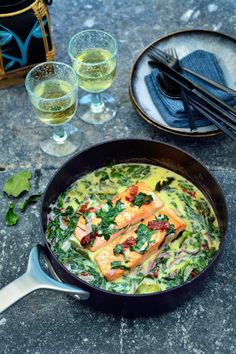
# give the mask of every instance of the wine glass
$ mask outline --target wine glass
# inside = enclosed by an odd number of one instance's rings
[[[110,87],[114,79],[116,70],[117,41],[109,34],[100,30],[94,30],[93,29],[79,32],[70,39],[68,47],[68,52],[72,62],[73,67],[78,75],[79,87],[89,93],[82,97],[79,101],[79,117],[84,121],[91,124],[102,124],[112,119],[116,114],[116,105],[115,100],[111,95],[102,92]]]
[[[64,124],[71,120],[75,114],[77,106],[78,90],[78,78],[73,68],[67,64],[53,61],[43,63],[39,64],[30,70],[27,75],[25,81],[25,86],[34,110],[39,119],[44,123],[53,127],[53,133],[50,139],[40,142],[41,149],[47,154],[58,157],[67,155],[72,153],[80,146],[81,140],[81,133],[79,129],[71,125]]]

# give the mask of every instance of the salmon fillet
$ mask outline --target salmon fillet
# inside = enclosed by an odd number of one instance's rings
[[[136,184],[129,187],[125,190],[115,196],[112,200],[112,206],[115,206],[117,202],[123,203],[123,210],[115,217],[114,222],[114,228],[116,231],[111,234],[109,240],[106,240],[103,235],[99,235],[99,237],[96,237],[92,245],[85,247],[93,252],[98,250],[121,234],[125,232],[126,228],[137,223],[141,220],[147,217],[161,208],[162,208],[163,204],[159,197],[143,182],[140,182]],[[90,225],[90,230],[89,228],[88,221],[86,225],[85,217],[81,216],[74,231],[74,235],[80,242],[83,238],[91,233],[91,229],[91,225],[98,226],[101,224],[101,219],[97,217],[95,213],[92,213],[89,223]],[[133,205],[134,198],[140,193],[152,197],[152,201],[145,204],[145,203],[140,206]],[[106,210],[108,204],[105,204],[98,209]]]
[[[174,211],[166,208],[161,210],[156,214],[148,217],[138,226],[106,245],[97,255],[95,259],[102,273],[107,281],[112,281],[122,276],[126,271],[134,268],[142,263],[155,253],[158,254],[159,250],[159,246],[163,244],[163,242],[168,243],[176,237],[186,226],[184,221],[176,215]],[[137,249],[138,243],[140,239],[140,228],[144,228],[151,232],[150,241],[144,245],[144,251],[142,254],[142,248]],[[167,216],[168,221],[161,221],[163,219],[167,219],[162,216]],[[114,254],[119,250],[122,252],[119,254]],[[173,226],[172,231],[174,232],[169,232],[171,226]],[[118,268],[120,264],[123,269]],[[116,269],[111,269],[115,266]],[[160,219],[160,221],[155,221]]]

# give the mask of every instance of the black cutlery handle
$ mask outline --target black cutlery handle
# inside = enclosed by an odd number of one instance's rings
[[[218,103],[214,102],[214,100],[210,98],[206,97],[206,95],[198,90],[199,89],[195,89],[191,91],[191,92],[206,105],[210,106],[211,109],[219,115],[220,115],[221,119],[233,124],[235,127],[236,121],[236,117],[230,112],[229,112],[223,107]]]
[[[232,89],[214,81],[192,70],[188,68],[181,66],[181,70],[182,70],[189,73],[194,76],[209,84],[210,84],[215,87],[219,89],[236,97],[236,91]]]
[[[191,111],[190,105],[189,104],[188,99],[183,88],[182,87],[180,91],[184,107],[188,120],[189,126],[191,131],[197,129],[195,123],[193,115]]]
[[[219,118],[215,113],[211,111],[205,106],[201,105],[201,103],[195,100],[193,97],[189,96],[188,97],[189,101],[193,107],[203,115],[216,126],[227,135],[233,139],[235,142],[236,140],[236,136],[235,132],[226,126],[225,127],[224,123],[220,121],[222,120],[218,120]]]

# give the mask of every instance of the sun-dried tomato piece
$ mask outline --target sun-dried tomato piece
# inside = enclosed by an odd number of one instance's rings
[[[81,246],[86,247],[91,241],[91,239],[89,235],[87,235],[83,237],[80,242],[81,244]]]
[[[170,223],[167,221],[150,221],[147,226],[149,230],[161,230],[159,231],[169,230],[170,228]]]
[[[138,193],[139,188],[138,187],[134,185],[135,186],[131,186],[129,189],[129,193],[131,197],[132,195],[133,197],[137,195]]]
[[[97,232],[91,232],[90,234],[83,237],[80,242],[81,244],[81,246],[85,247],[90,245],[94,242],[95,238],[99,235],[98,234]]]
[[[87,272],[81,272],[80,275],[83,276],[88,276],[90,274]]]
[[[63,221],[64,224],[67,225],[69,220],[69,217],[68,216],[64,218]]]
[[[153,199],[149,197],[151,196],[149,195],[145,195],[144,198],[144,204],[150,204],[151,203]]]
[[[87,213],[88,212],[90,213],[95,212],[95,208],[93,207],[91,207],[87,209]]]
[[[135,202],[134,201],[135,196],[138,194],[139,189],[138,187],[134,185],[134,186],[129,187],[129,195],[128,195],[124,198],[131,203]]]
[[[210,250],[209,249],[208,245],[206,244],[201,244],[201,248],[205,250],[206,251]]]
[[[197,197],[196,196],[196,192],[195,191],[191,191],[186,188],[183,188],[182,190],[183,192],[188,194],[189,195],[193,198]]]
[[[86,212],[87,212],[87,208],[88,204],[84,204],[80,206],[79,211],[80,212],[83,214]]]
[[[132,196],[126,196],[125,199],[131,203],[135,202],[134,201],[134,197]]]
[[[158,278],[158,270],[157,269],[153,271],[153,276],[154,278]]]
[[[129,248],[137,243],[136,242],[136,241],[134,237],[129,237],[127,240],[122,243],[121,242],[122,249]]]
[[[196,276],[198,274],[194,271],[191,271],[190,275],[191,277],[192,278]]]

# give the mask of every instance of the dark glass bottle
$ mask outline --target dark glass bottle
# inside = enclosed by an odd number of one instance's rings
[[[38,63],[54,59],[54,49],[52,43],[51,37],[50,20],[46,4],[49,4],[53,1],[33,0],[1,0],[0,3],[0,88],[12,85],[22,81],[24,76],[31,67]]]

